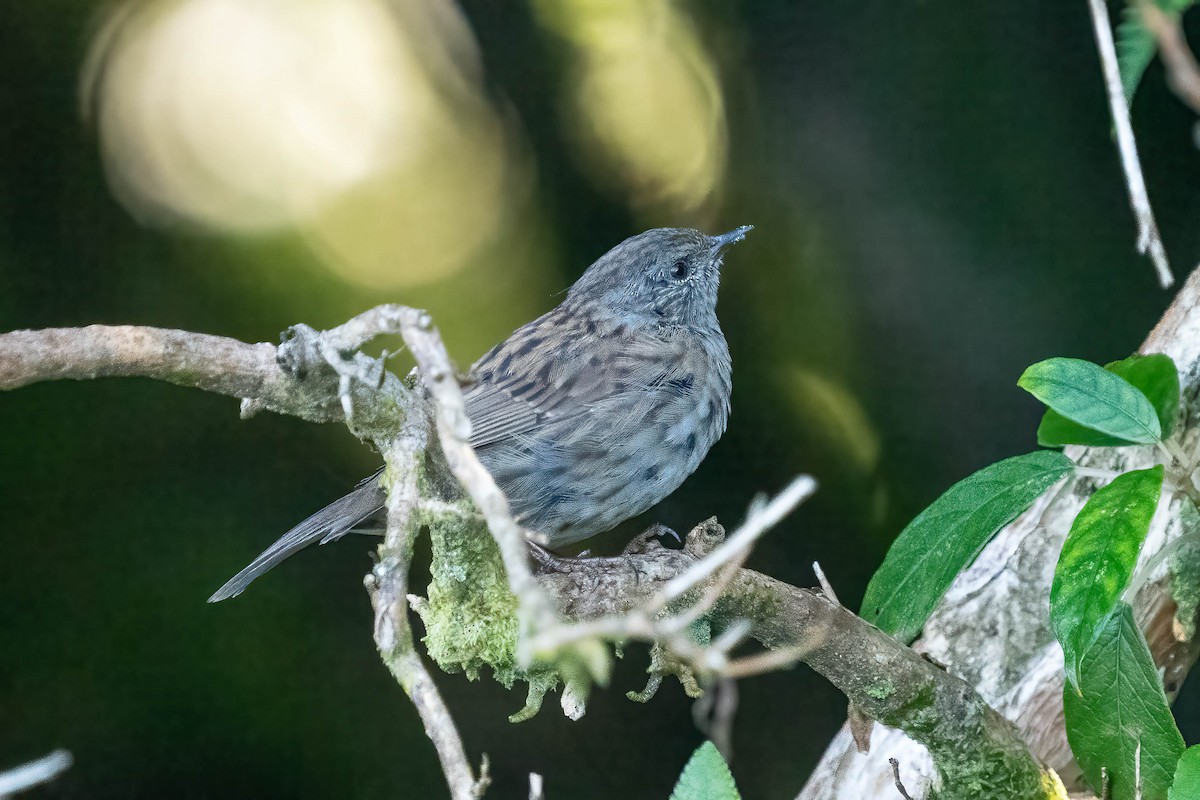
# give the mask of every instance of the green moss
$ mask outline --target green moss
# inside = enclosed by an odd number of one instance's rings
[[[499,551],[474,503],[464,498],[421,513],[417,522],[429,531],[432,554],[427,600],[419,608],[426,632],[423,641],[431,658],[447,673],[462,673],[472,680],[478,679],[485,669],[490,669],[497,682],[510,689],[517,680],[530,683],[525,706],[509,719],[522,722],[538,712],[544,695],[565,682],[562,673],[575,673],[568,665],[543,665],[522,668],[516,661],[518,630],[517,601],[510,589]],[[431,485],[436,482],[423,468],[417,477],[423,494],[432,492]]]
[[[422,515],[422,521],[428,528],[432,545],[431,582],[428,588],[428,602],[422,612],[427,634],[424,640],[431,657],[447,672],[462,672],[474,681],[484,667],[491,667],[498,681],[509,689],[520,675],[515,658],[518,629],[516,598],[510,591],[498,550],[483,521],[469,501],[462,500],[449,505],[446,510]]]
[[[1196,632],[1197,616],[1200,611],[1200,514],[1191,500],[1185,498],[1181,504],[1180,517],[1181,532],[1180,537],[1173,546],[1175,551],[1168,560],[1171,582],[1171,595],[1177,606],[1176,617],[1186,638],[1190,640],[1195,638]]]
[[[996,753],[993,758],[973,762],[952,761],[950,769],[941,768],[944,761],[934,756],[940,772],[939,779],[928,795],[929,800],[977,800],[984,797],[993,800],[1068,800],[1068,794],[1057,774],[1048,769],[1040,770],[1029,768],[1028,755],[1007,757],[1002,753]]]
[[[868,696],[880,701],[885,700],[895,692],[895,687],[890,679],[885,679],[876,684],[866,687],[865,691]]]
[[[375,412],[372,419],[370,429],[361,432],[355,431],[356,435],[369,435],[373,438],[377,436],[378,432],[396,432],[401,430],[407,418],[409,401],[406,397],[402,403],[402,396],[388,392],[379,392],[372,396],[376,404]]]

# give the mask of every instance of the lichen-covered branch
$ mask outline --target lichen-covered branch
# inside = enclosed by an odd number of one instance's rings
[[[1018,730],[985,703],[967,683],[941,669],[821,593],[792,586],[755,571],[739,569],[714,607],[714,620],[719,627],[742,619],[750,623],[750,636],[773,650],[793,649],[801,659],[833,683],[870,717],[890,727],[902,729],[931,749],[945,777],[941,797],[1038,798],[1066,797],[1057,778],[1032,758]],[[643,551],[618,557],[560,562],[538,578],[571,618],[608,618],[636,612],[646,606],[674,580],[702,561],[724,539],[723,529],[712,519],[690,532],[683,550],[671,550],[650,542]]]
[[[925,626],[922,638],[913,646],[970,684],[989,704],[1017,726],[1033,754],[1074,789],[1081,787],[1081,775],[1066,739],[1062,706],[1063,679],[1062,652],[1050,629],[1047,599],[1058,555],[1072,521],[1091,493],[1086,481],[1072,481],[1052,491],[999,533],[966,571],[960,574]],[[1200,653],[1195,636],[1195,615],[1200,603],[1200,552],[1184,550],[1154,569],[1136,596],[1134,608],[1157,664],[1164,670],[1164,687],[1172,697]],[[910,788],[934,774],[929,752],[901,730],[877,730],[870,755],[858,752],[848,725],[833,739],[798,800],[895,800],[886,753],[900,759]],[[1180,369],[1184,413],[1173,437],[1184,451],[1194,452],[1200,440],[1200,271],[1194,271],[1139,350],[1144,353],[1164,353],[1172,358]],[[1108,471],[1150,466],[1160,455],[1151,448],[1069,448],[1068,453],[1078,463]],[[1143,545],[1139,573],[1184,532],[1178,499],[1157,516]]]
[[[453,800],[472,800],[481,796],[488,783],[485,760],[480,777],[476,778],[464,750],[460,735],[441,696],[416,647],[409,618],[407,601],[408,575],[417,528],[414,511],[418,507],[420,466],[427,444],[424,425],[410,421],[393,439],[385,454],[389,466],[386,481],[388,493],[386,534],[378,562],[365,581],[375,614],[374,637],[383,661],[413,702],[436,749]]]
[[[487,779],[473,773],[455,726],[415,648],[408,619],[408,568],[414,535],[428,527],[434,544],[433,582],[427,599],[414,599],[425,620],[430,654],[445,668],[472,671],[489,665],[507,685],[517,678],[530,681],[530,699],[518,719],[534,713],[545,691],[565,679],[564,708],[572,718],[581,714],[589,680],[604,677],[608,656],[601,640],[636,635],[642,622],[647,638],[665,637],[654,649],[659,674],[675,671],[691,693],[700,691],[696,677],[749,673],[767,662],[727,659],[727,653],[746,634],[781,653],[770,667],[803,658],[843,690],[865,714],[909,731],[937,755],[939,768],[959,786],[980,786],[996,797],[1054,797],[1055,779],[1030,755],[1020,737],[972,689],[827,598],[740,568],[751,542],[813,491],[812,479],[800,479],[771,503],[753,507],[742,530],[723,546],[724,532],[713,520],[696,528],[683,551],[667,550],[648,537],[621,557],[575,560],[542,558],[538,572],[531,571],[524,534],[510,516],[505,498],[469,447],[469,425],[450,360],[426,313],[401,306],[379,306],[326,333],[297,325],[279,348],[181,332],[142,328],[102,328],[0,334],[0,387],[14,388],[47,379],[142,375],[242,398],[244,410],[269,409],[316,421],[343,419],[356,434],[373,439],[386,459],[383,483],[388,492],[388,528],[379,563],[367,582],[375,612],[375,636],[384,661],[412,699],[437,750],[454,798],[478,797]],[[404,383],[357,349],[380,334],[400,334],[416,358],[427,396],[414,380]],[[562,637],[545,663],[518,654],[522,643],[547,632]],[[431,448],[430,418],[435,418],[441,448]],[[463,487],[456,492],[443,479],[448,470]],[[463,575],[470,575],[470,593],[462,595]]]

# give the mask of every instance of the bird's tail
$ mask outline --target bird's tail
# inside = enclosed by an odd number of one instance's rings
[[[353,491],[307,518],[282,536],[210,597],[208,602],[215,603],[238,595],[254,580],[306,546],[318,541],[322,544],[339,539],[360,523],[383,508],[385,503],[385,494],[379,482],[377,473],[364,481]]]

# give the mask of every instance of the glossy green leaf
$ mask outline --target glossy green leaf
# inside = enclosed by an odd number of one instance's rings
[[[1166,355],[1155,354],[1145,356],[1137,355],[1105,365],[1105,369],[1123,378],[1143,393],[1154,407],[1164,439],[1169,437],[1174,428],[1180,399],[1179,375],[1173,360]],[[1038,443],[1043,446],[1056,447],[1073,444],[1097,447],[1105,447],[1129,445],[1134,443],[1087,428],[1066,418],[1052,409],[1048,409],[1042,419],[1037,432]]]
[[[1163,481],[1163,466],[1124,473],[1095,492],[1075,518],[1058,560],[1050,592],[1050,618],[1052,627],[1063,649],[1067,678],[1072,685],[1078,685],[1079,660],[1096,635],[1097,628],[1116,606],[1132,575],[1142,545],[1157,507]]]
[[[1176,765],[1173,781],[1168,794],[1168,800],[1197,800],[1200,796],[1200,746],[1193,746],[1184,751]]]
[[[900,533],[866,590],[860,616],[907,643],[915,639],[940,598],[961,570],[968,566],[997,531],[1029,507],[1038,496],[1073,469],[1073,462],[1057,451],[1040,451],[999,461],[955,484],[921,513]]]
[[[671,795],[669,800],[741,800],[738,792],[732,776],[723,758],[711,741],[706,741],[693,754],[684,768]]]
[[[1084,654],[1081,662],[1079,692],[1068,685],[1064,690],[1064,708],[1067,737],[1076,759],[1094,790],[1101,790],[1101,768],[1108,768],[1111,800],[1132,800],[1135,796],[1135,760],[1140,743],[1140,769],[1143,800],[1165,800],[1185,744],[1175,724],[1154,663],[1145,640],[1133,620],[1131,607],[1123,603],[1101,623],[1097,638]]]
[[[1171,782],[1171,787],[1166,796],[1169,800],[1195,800],[1200,797],[1200,745],[1194,745],[1184,750],[1175,766],[1175,778]]]
[[[1147,444],[1159,441],[1162,429],[1156,411],[1145,395],[1126,380],[1090,362],[1078,359],[1052,358],[1029,366],[1018,381],[1019,385],[1061,415],[1085,427],[1130,443]]]

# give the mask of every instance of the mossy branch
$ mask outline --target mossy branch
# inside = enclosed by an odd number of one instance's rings
[[[531,682],[530,701],[518,717],[534,713],[544,691],[565,680],[564,708],[571,717],[581,714],[591,680],[606,680],[608,653],[603,641],[638,636],[655,640],[666,631],[668,647],[655,647],[661,673],[674,672],[697,691],[696,677],[747,674],[804,660],[842,689],[862,712],[929,745],[945,778],[944,792],[972,786],[994,798],[1057,797],[1062,785],[1031,756],[1016,729],[986,704],[973,689],[821,594],[785,584],[740,566],[751,542],[812,490],[796,484],[767,506],[754,508],[734,545],[721,546],[725,532],[713,519],[692,531],[683,550],[670,550],[645,537],[620,557],[564,560],[543,556],[533,570],[522,533],[509,514],[505,499],[469,446],[469,428],[452,365],[427,314],[401,306],[379,306],[326,333],[295,325],[279,347],[183,332],[133,327],[93,327],[0,334],[0,388],[12,389],[47,380],[139,375],[241,398],[245,414],[264,408],[313,421],[344,421],[356,435],[373,440],[385,457],[389,523],[379,562],[367,581],[376,617],[375,634],[382,658],[414,703],[437,750],[454,799],[479,797],[487,783],[486,768],[476,777],[444,703],[416,650],[408,617],[408,570],[413,538],[422,527],[430,528],[435,546],[434,584],[416,609],[425,617],[430,651],[444,667],[472,672],[489,665],[506,684],[517,678]],[[400,334],[422,368],[419,376],[403,382],[358,349],[380,334]],[[728,659],[729,649],[747,633],[780,655],[770,660]],[[488,573],[498,578],[487,592],[475,592],[476,603],[447,602],[446,592]],[[541,635],[559,643],[548,651],[521,647]],[[588,622],[617,622],[591,633]],[[439,610],[451,609],[461,616],[440,618]]]

